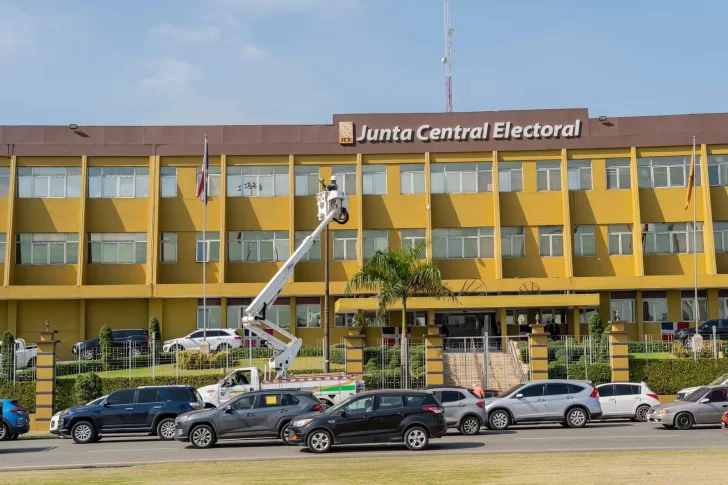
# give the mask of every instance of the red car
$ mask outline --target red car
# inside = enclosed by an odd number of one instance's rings
[[[726,411],[722,417],[721,422],[722,429],[727,430],[728,430],[728,411]]]

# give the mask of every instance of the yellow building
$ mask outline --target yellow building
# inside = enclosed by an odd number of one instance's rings
[[[728,136],[721,129],[728,121],[728,114],[624,118],[590,118],[586,109],[432,114],[335,115],[333,125],[301,126],[127,127],[0,126],[0,211],[3,275],[0,330],[10,330],[16,337],[34,340],[48,319],[66,353],[74,342],[96,336],[104,323],[114,328],[145,328],[152,315],[160,319],[164,338],[180,337],[196,329],[201,321],[202,259],[207,253],[207,294],[211,326],[237,327],[241,311],[317,223],[314,194],[319,190],[318,178],[336,174],[341,188],[349,195],[349,223],[331,226],[331,343],[340,342],[354,310],[374,310],[372,298],[339,298],[347,281],[373,249],[427,241],[427,255],[437,259],[448,284],[463,295],[458,304],[415,300],[410,303],[415,336],[423,334],[425,323],[448,324],[450,335],[519,334],[518,315],[559,323],[562,334],[581,335],[590,312],[599,309],[604,319],[626,319],[631,338],[664,333],[662,322],[690,321],[693,317],[693,203],[697,205],[697,263],[701,319],[725,317],[728,304],[728,205]],[[319,243],[299,265],[269,316],[313,346],[320,343],[324,266]],[[202,242],[203,203],[194,197],[206,133],[210,142],[211,198],[207,208],[207,243]],[[684,209],[693,135],[697,141],[697,186],[690,207]],[[368,318],[367,339],[370,345],[383,335],[378,325],[400,326],[401,314],[393,311],[388,323]]]

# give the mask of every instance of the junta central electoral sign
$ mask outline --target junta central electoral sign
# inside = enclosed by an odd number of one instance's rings
[[[582,126],[581,120],[577,119],[573,124],[547,124],[535,123],[527,125],[520,125],[509,122],[498,122],[491,124],[487,122],[478,126],[457,126],[435,127],[425,124],[415,128],[395,126],[391,128],[372,128],[364,124],[360,130],[356,130],[353,122],[339,122],[339,144],[370,143],[405,143],[417,140],[424,142],[459,141],[517,140],[526,139],[539,139],[580,138]]]

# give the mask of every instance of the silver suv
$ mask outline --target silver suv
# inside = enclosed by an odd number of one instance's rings
[[[439,387],[428,387],[427,390],[434,393],[441,403],[444,409],[444,415],[448,427],[457,428],[463,435],[475,435],[479,433],[480,429],[487,421],[487,414],[485,411],[485,401],[479,398],[470,390],[465,388],[453,386],[441,386]]]
[[[506,430],[510,425],[531,422],[559,422],[564,426],[575,428],[584,426],[590,420],[598,418],[603,414],[599,401],[597,388],[587,381],[569,380],[543,380],[530,382],[516,386],[504,393],[502,397],[486,401],[485,408],[488,415],[488,428],[495,430]]]

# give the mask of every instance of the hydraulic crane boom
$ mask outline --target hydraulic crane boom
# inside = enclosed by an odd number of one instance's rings
[[[298,247],[259,294],[245,310],[242,320],[243,327],[254,333],[267,342],[267,345],[275,351],[275,355],[268,360],[268,368],[275,370],[278,378],[286,378],[287,370],[292,364],[302,345],[302,340],[296,337],[284,329],[266,319],[266,311],[275,301],[293,272],[296,265],[313,245],[316,239],[331,221],[344,225],[348,220],[349,216],[346,210],[346,204],[347,196],[337,191],[325,191],[317,194],[318,208],[318,215],[321,222],[315,230],[303,240],[302,244]],[[277,332],[290,341],[287,343],[265,331],[262,325]]]

